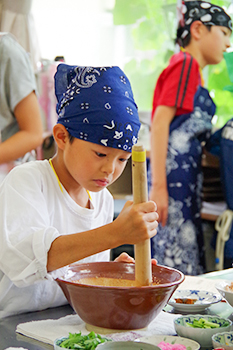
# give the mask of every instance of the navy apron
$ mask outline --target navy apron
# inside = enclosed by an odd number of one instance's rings
[[[170,126],[168,148],[166,164],[167,182],[169,198],[169,204],[167,225],[163,227],[159,224],[157,235],[151,239],[151,243],[152,257],[157,259],[158,263],[178,269],[187,275],[197,275],[203,273],[205,265],[203,232],[202,231],[202,223],[200,214],[201,206],[201,197],[203,178],[201,166],[202,150],[202,142],[204,142],[209,138],[212,126],[211,121],[215,111],[216,107],[207,90],[200,86],[194,97],[194,109],[191,113],[175,116]],[[150,166],[150,162],[148,165],[148,189],[151,185]]]
[[[220,141],[220,171],[223,189],[225,199],[227,204],[227,208],[233,211],[233,119],[230,119],[225,125],[222,129]],[[225,244],[224,254],[225,258],[233,260],[233,224],[230,231],[230,235],[229,240]]]

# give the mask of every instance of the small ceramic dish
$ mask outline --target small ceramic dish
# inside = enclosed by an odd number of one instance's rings
[[[111,341],[113,342],[109,342],[103,343],[97,346],[96,350],[162,350],[157,346],[152,344],[139,341],[140,342],[132,341]]]
[[[67,337],[59,337],[61,338],[57,338],[54,342],[54,350],[60,350],[65,348],[60,347],[60,345],[63,341],[67,339]]]
[[[222,281],[215,284],[215,287],[222,296],[223,297],[224,297],[229,304],[230,305],[233,307],[233,291],[229,290],[228,286],[231,286],[231,282],[229,281]]]
[[[217,333],[226,332],[231,330],[231,326],[232,324],[231,320],[217,316],[205,315],[188,315],[179,317],[174,320],[174,326],[176,331],[179,336],[191,339],[199,343],[201,347],[212,347],[212,336]],[[193,323],[194,319],[200,320],[201,318],[207,321],[215,323],[220,326],[217,328],[195,328],[188,325]]]
[[[69,336],[65,336],[58,338],[55,340],[53,346],[54,344],[54,350],[61,350],[65,348],[59,345],[61,344],[61,343],[66,340],[69,339]],[[112,342],[112,341],[110,338],[109,341],[104,341],[108,343]],[[77,348],[78,350],[78,346],[77,344]],[[107,340],[107,337],[103,337],[106,338]],[[103,342],[102,344],[104,344]],[[149,348],[148,350],[150,350]],[[151,350],[153,350],[152,348]]]
[[[220,302],[222,299],[221,295],[213,293],[207,291],[193,290],[177,290],[172,296],[168,302],[169,306],[170,305],[176,310],[180,312],[192,313],[196,313],[204,311],[207,308],[213,304],[216,303]],[[194,303],[190,304],[185,302],[190,302],[191,301]],[[182,302],[177,302],[180,301]]]
[[[146,336],[135,340],[137,341],[140,341],[146,343],[148,343],[159,346],[160,343],[163,342],[171,344],[178,344],[183,345],[189,350],[199,350],[200,348],[200,344],[193,340],[177,336],[161,335],[154,335],[150,336]]]
[[[214,349],[218,348],[222,348],[226,350],[233,350],[233,331],[228,332],[218,333],[217,333],[212,336],[212,344]]]

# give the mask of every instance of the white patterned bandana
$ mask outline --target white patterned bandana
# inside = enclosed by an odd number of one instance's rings
[[[214,25],[223,26],[229,28],[232,32],[232,21],[229,15],[225,12],[223,8],[205,1],[182,1],[181,8],[178,8],[180,21],[179,22],[179,28],[177,32],[177,41],[182,47],[182,41],[187,37],[190,32],[190,27],[193,22],[199,20],[205,25],[210,26]]]
[[[71,66],[64,64],[60,64],[55,75],[55,93],[58,101],[57,106],[58,119],[57,123],[63,124],[71,135],[74,137],[94,143],[131,152],[133,146],[137,141],[140,124],[136,103],[135,103],[130,83],[128,79],[119,67],[93,67]]]

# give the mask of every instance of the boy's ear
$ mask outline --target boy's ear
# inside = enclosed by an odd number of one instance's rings
[[[191,24],[190,29],[191,37],[196,40],[198,40],[201,36],[203,29],[204,24],[200,21],[198,20],[196,21],[195,21]]]
[[[57,123],[53,128],[53,136],[56,143],[58,147],[59,148],[63,150],[67,141],[69,141],[69,137],[67,129],[64,126],[64,125]]]

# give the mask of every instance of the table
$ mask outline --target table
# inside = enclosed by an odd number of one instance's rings
[[[16,333],[15,331],[17,324],[32,321],[47,319],[57,319],[64,316],[75,313],[74,312],[70,305],[66,305],[60,307],[48,309],[46,310],[34,312],[8,317],[0,320],[0,350],[4,350],[8,347],[23,347],[29,350],[42,350],[47,349],[52,350],[54,346],[40,342]]]
[[[54,348],[52,346],[32,339],[21,335],[15,332],[16,326],[20,323],[28,322],[34,320],[57,319],[74,313],[73,309],[68,305],[59,307],[46,310],[18,315],[5,318],[0,321],[0,350],[4,350],[8,347],[23,347],[29,350],[42,350],[47,349],[51,350]],[[233,321],[233,308],[225,302],[221,302],[212,305],[204,313],[212,314],[216,314],[222,317],[228,318]],[[220,279],[233,281],[233,269],[229,269],[227,270],[217,271],[205,274],[199,277],[204,277],[211,280]],[[168,312],[174,312],[171,306],[167,305],[164,309]]]

